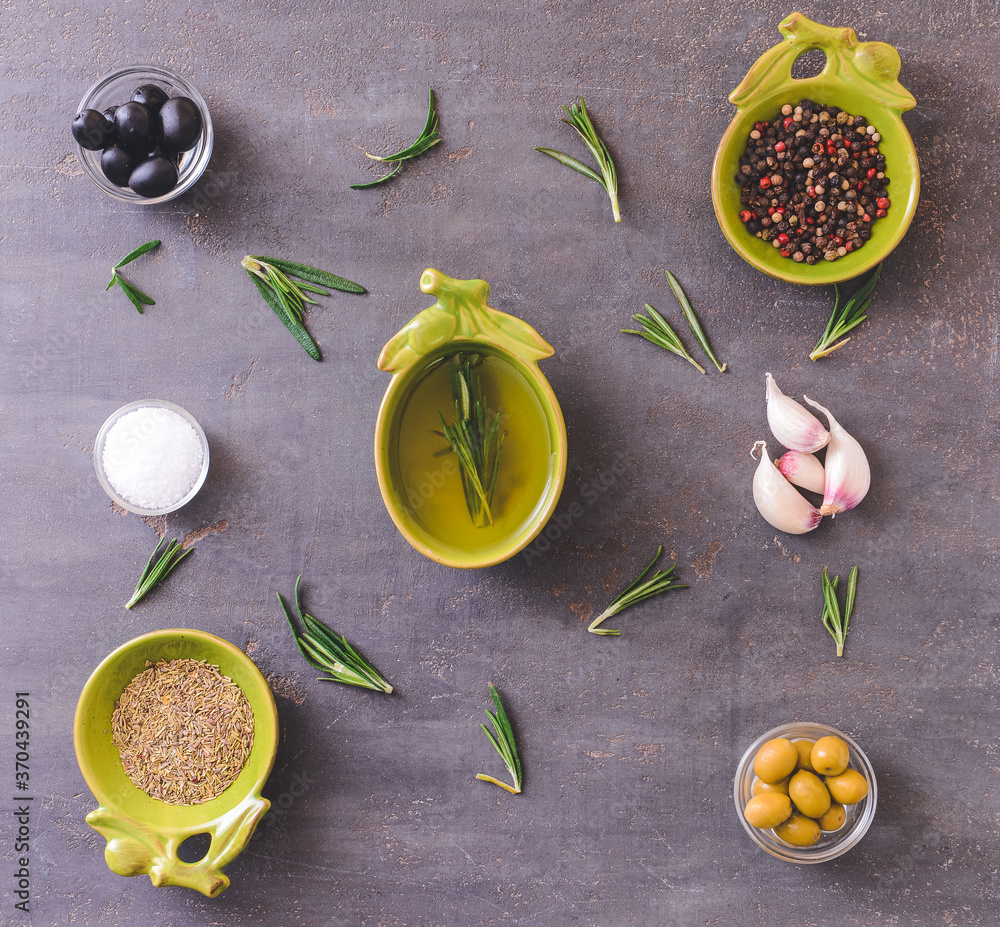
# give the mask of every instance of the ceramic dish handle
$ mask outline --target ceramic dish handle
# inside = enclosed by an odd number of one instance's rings
[[[174,885],[194,889],[209,897],[215,897],[229,885],[230,881],[222,869],[241,852],[251,837],[259,820],[270,806],[270,801],[252,793],[227,813],[204,825],[182,828],[172,828],[139,823],[129,818],[98,808],[87,815],[86,822],[108,840],[104,856],[111,871],[124,876],[149,875],[154,885]],[[196,863],[185,863],[177,854],[181,844],[194,834],[207,834],[211,839],[210,848],[204,857]]]
[[[871,99],[899,115],[917,105],[915,99],[897,80],[901,65],[900,56],[893,46],[880,42],[859,43],[854,29],[822,26],[796,11],[779,23],[779,29],[786,39],[763,54],[751,67],[746,76],[728,99],[741,110],[765,95],[786,93],[794,62],[809,50],[818,49],[824,52],[827,62],[819,77],[837,80],[849,80],[860,85]]]
[[[378,362],[379,369],[396,374],[402,372],[443,346],[452,342],[469,341],[483,342],[503,349],[529,364],[551,356],[555,351],[534,329],[522,320],[494,309],[488,305],[490,286],[485,280],[463,280],[452,278],[433,268],[427,268],[420,277],[421,291],[438,297],[436,303],[416,316],[385,345]]]

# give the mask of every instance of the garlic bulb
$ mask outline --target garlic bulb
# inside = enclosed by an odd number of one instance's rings
[[[823,504],[819,510],[821,514],[834,516],[838,513],[851,510],[864,498],[870,488],[870,467],[861,445],[842,427],[825,407],[804,396],[805,401],[826,415],[830,425],[830,438],[825,459],[825,469],[826,477]]]
[[[787,452],[776,461],[776,466],[780,473],[790,482],[795,485],[816,493],[823,494],[825,490],[825,471],[823,466],[814,455],[802,453],[794,450]]]
[[[776,439],[787,448],[804,453],[812,453],[826,446],[830,439],[830,435],[819,420],[810,412],[794,400],[782,393],[769,371],[766,375],[767,385],[767,417],[769,426]]]
[[[760,513],[769,524],[781,531],[791,534],[804,534],[816,528],[821,520],[821,513],[800,494],[782,475],[770,459],[764,441],[757,441],[751,451],[751,456],[760,449],[761,459],[753,478],[753,490],[754,500]]]

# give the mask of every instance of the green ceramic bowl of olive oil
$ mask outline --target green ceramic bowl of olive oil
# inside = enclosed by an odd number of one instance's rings
[[[904,237],[917,208],[921,178],[915,146],[901,116],[917,103],[897,80],[901,64],[897,50],[883,42],[859,42],[853,29],[827,27],[794,12],[778,25],[785,39],[764,53],[753,65],[729,99],[738,109],[716,151],[711,180],[713,204],[719,225],[729,243],[744,260],[770,276],[797,284],[820,285],[837,283],[857,277],[881,262]],[[746,229],[741,220],[741,186],[736,180],[749,135],[757,121],[770,122],[780,115],[782,104],[797,105],[804,99],[838,107],[853,115],[863,115],[880,133],[879,151],[885,156],[891,206],[886,216],[872,223],[870,240],[862,247],[834,261],[819,260],[814,266],[781,256],[772,243],[761,240]],[[818,75],[801,79],[792,77],[792,66],[799,57],[814,48],[823,51],[827,63]]]
[[[81,693],[75,714],[74,741],[79,767],[100,807],[87,815],[87,823],[108,840],[104,855],[111,871],[126,876],[148,874],[154,885],[179,885],[215,897],[230,884],[222,869],[242,851],[271,803],[260,794],[271,770],[277,750],[278,724],[275,702],[267,682],[252,661],[234,645],[209,633],[188,629],[168,629],[141,635],[113,651],[94,671]],[[180,659],[207,662],[239,686],[253,710],[254,741],[244,767],[232,784],[215,799],[192,805],[169,804],[147,795],[127,777],[112,736],[111,716],[123,691],[149,664]],[[177,850],[187,838],[206,833],[212,840],[203,858],[191,863],[181,860]]]
[[[430,268],[421,275],[421,290],[437,297],[437,303],[414,318],[383,348],[378,367],[393,374],[378,416],[375,438],[375,464],[380,490],[390,516],[406,540],[421,553],[442,564],[459,568],[479,568],[505,561],[526,547],[540,532],[556,506],[565,478],[567,459],[566,427],[559,404],[537,361],[555,353],[539,334],[522,320],[488,307],[489,284],[481,280],[456,280]]]

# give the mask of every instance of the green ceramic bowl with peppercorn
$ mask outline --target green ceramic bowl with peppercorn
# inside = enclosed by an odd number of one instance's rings
[[[827,285],[857,277],[881,262],[903,238],[912,219],[919,197],[919,168],[915,147],[900,115],[916,105],[915,100],[897,81],[901,61],[894,47],[878,42],[859,43],[852,28],[828,28],[794,12],[778,25],[785,39],[758,59],[729,99],[739,109],[718,146],[712,173],[713,205],[722,231],[736,252],[753,266],[775,278],[807,285]],[[872,206],[886,214],[857,218],[858,227],[870,229],[870,238],[830,261],[818,253],[814,265],[792,258],[793,248],[777,247],[748,230],[746,206],[741,200],[740,161],[756,123],[768,123],[782,118],[782,106],[794,107],[807,100],[860,117],[878,133],[878,152],[885,158],[884,181],[873,179],[860,194],[854,188],[868,179],[863,169],[852,181],[851,193],[872,199]],[[826,66],[815,76],[803,79],[792,78],[791,67],[800,56],[815,48],[825,52]],[[821,250],[851,243],[845,234],[846,242],[828,241]],[[836,209],[836,198],[827,193],[828,208]],[[795,159],[796,171],[804,170]]]

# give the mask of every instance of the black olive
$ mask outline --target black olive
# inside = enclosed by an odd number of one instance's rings
[[[140,155],[131,152],[116,144],[105,149],[101,156],[101,168],[106,178],[112,183],[120,187],[127,187],[132,172],[142,159]]]
[[[167,100],[168,96],[166,92],[158,86],[153,84],[146,84],[136,88],[131,97],[131,100],[139,103],[146,107],[150,115],[155,115]]]
[[[115,125],[101,113],[92,109],[87,109],[77,114],[72,123],[72,134],[77,143],[83,148],[89,150],[100,150],[107,146],[114,139]]]
[[[110,121],[113,122],[115,113],[118,108],[118,105],[112,105],[107,108],[103,111],[103,115]]]
[[[168,100],[162,107],[159,113],[161,135],[165,145],[175,151],[188,151],[196,145],[202,133],[202,116],[197,106],[191,99],[184,97],[175,97]]]
[[[147,109],[142,105],[133,100],[118,107],[115,113],[115,124],[118,130],[118,134],[122,145],[130,150],[144,153],[150,150],[156,144],[153,122]]]
[[[176,167],[168,158],[161,156],[154,156],[144,160],[133,170],[129,179],[129,185],[135,193],[148,198],[159,197],[169,192],[177,185],[178,175]]]

